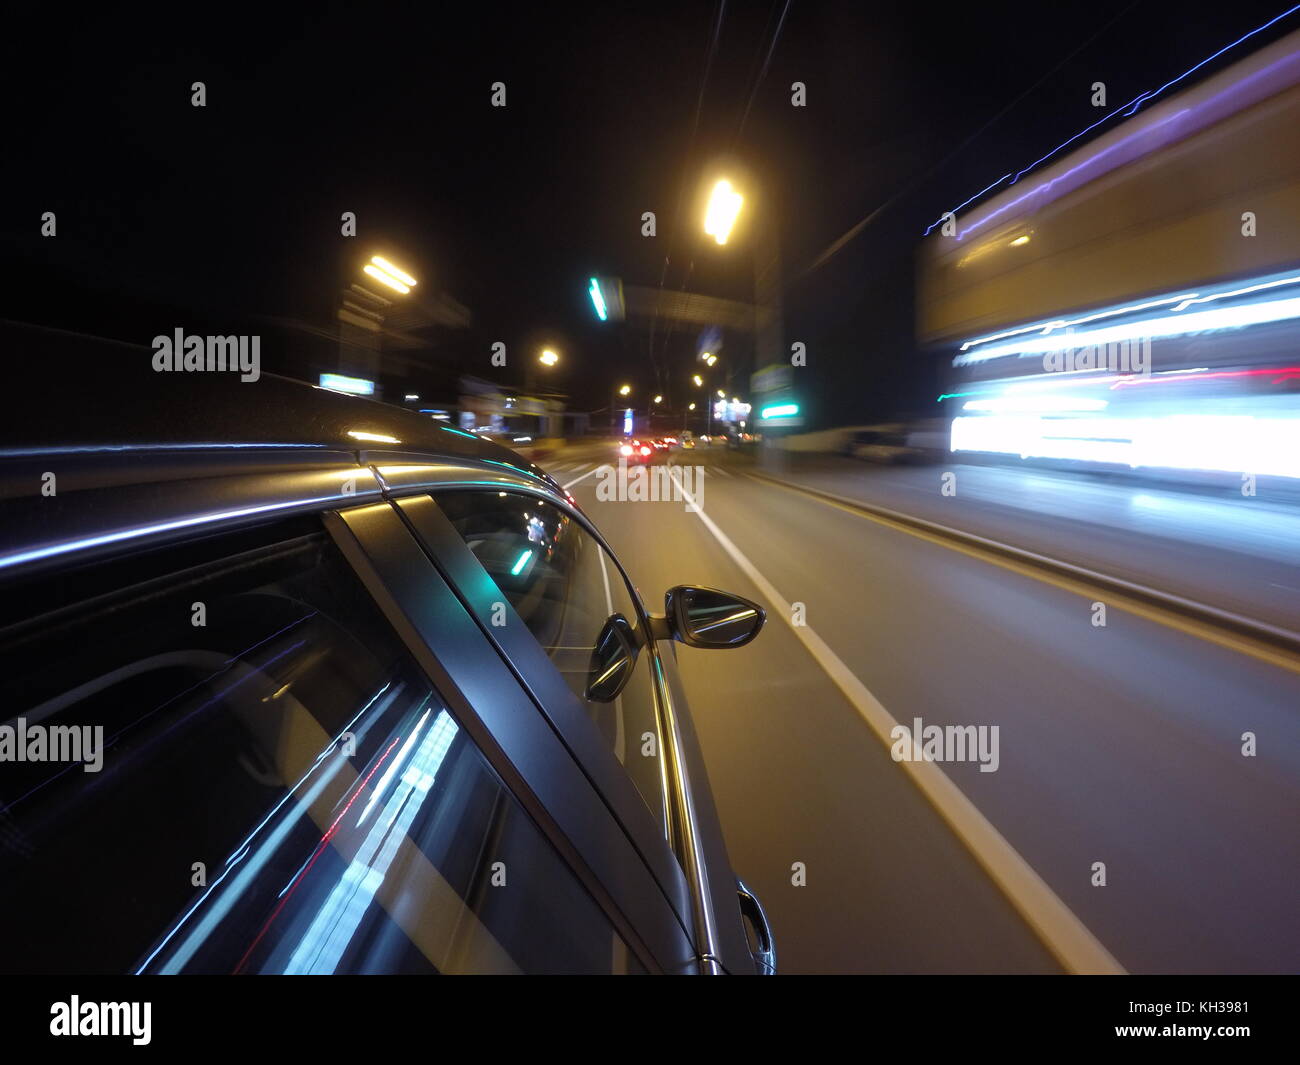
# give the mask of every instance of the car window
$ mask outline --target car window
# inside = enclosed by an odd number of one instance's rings
[[[665,784],[659,743],[660,731],[653,685],[651,656],[644,648],[644,626],[633,595],[616,563],[580,524],[558,508],[533,497],[505,492],[440,492],[437,503],[583,705],[610,748],[627,771],[650,810],[667,830]],[[611,617],[619,614],[630,624],[641,647],[632,676],[621,693],[610,703],[587,698],[593,671],[593,652]]]
[[[640,968],[606,917],[495,772],[398,641],[332,543],[316,532],[182,574],[165,575],[4,634],[8,717],[0,726],[0,908],[24,919],[7,923],[0,969],[20,972],[267,973],[618,972]]]

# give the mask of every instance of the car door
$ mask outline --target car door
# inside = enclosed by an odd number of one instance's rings
[[[665,889],[680,918],[692,929],[698,952],[734,971],[751,971],[752,961],[741,923],[735,885],[681,692],[669,683],[643,607],[612,554],[574,510],[541,492],[513,490],[504,484],[493,490],[467,485],[397,500],[397,505],[482,628],[545,711]],[[611,705],[585,697],[595,644],[608,618],[626,617],[642,650],[630,681]]]
[[[79,565],[75,582],[58,570],[7,571],[5,591],[25,609],[7,613],[0,634],[8,697],[0,744],[36,757],[0,759],[0,905],[25,915],[0,947],[0,970],[11,972],[269,973],[693,971],[690,940],[651,872],[545,719],[457,601],[389,503],[373,503],[324,516],[309,517],[132,550]]]
[[[374,504],[328,515],[326,526],[414,657],[443,692],[528,812],[538,821],[621,933],[653,967],[669,972],[694,972],[695,958],[688,933],[660,879],[536,700],[488,639],[434,564],[436,557],[423,548],[406,524],[408,499],[394,504]]]

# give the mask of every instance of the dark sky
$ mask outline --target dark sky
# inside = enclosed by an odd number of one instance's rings
[[[595,323],[584,288],[591,272],[747,301],[753,284],[749,230],[721,250],[702,237],[694,192],[725,157],[761,180],[768,210],[741,223],[776,227],[782,253],[788,338],[806,342],[810,359],[801,381],[814,421],[838,423],[920,406],[933,381],[912,337],[912,257],[924,224],[1006,171],[1030,161],[1101,116],[1089,103],[1091,82],[1105,80],[1113,106],[1159,84],[1286,8],[1285,2],[1209,5],[1109,2],[964,6],[790,2],[764,80],[753,88],[785,1],[773,3],[726,3],[697,127],[692,133],[717,5],[649,4],[314,5],[290,17],[265,9],[189,8],[167,20],[59,8],[12,18],[3,47],[6,159],[4,317],[140,340],[193,320],[237,325],[264,315],[330,329],[341,283],[373,250],[388,249],[429,287],[445,288],[474,313],[470,331],[438,337],[425,358],[514,384],[522,371],[489,366],[489,343],[503,339],[516,363],[550,341],[565,355],[552,379],[578,409],[600,408],[615,381],[631,380],[642,394],[658,387],[646,328]],[[657,326],[655,351],[674,403],[685,403],[698,331]],[[829,263],[810,273],[807,265],[841,233],[893,196],[891,207]],[[727,335],[734,391],[745,392],[751,341]],[[353,242],[339,236],[339,214],[356,211],[361,233]],[[58,213],[58,237],[39,237],[41,211]],[[640,236],[641,212],[657,212],[658,237]],[[508,107],[490,107],[491,82],[506,82]],[[208,107],[190,107],[190,84],[207,83]],[[1029,89],[1033,90],[964,148],[961,143]],[[807,83],[807,108],[790,106],[790,84]],[[1292,18],[1255,42],[1261,44],[1298,25]]]

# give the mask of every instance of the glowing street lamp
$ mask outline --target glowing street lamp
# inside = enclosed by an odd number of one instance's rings
[[[654,398],[654,403],[657,404],[661,403],[663,399],[662,395],[656,395]]]
[[[702,377],[698,374],[693,376],[692,380],[696,387],[702,387],[703,383]]]
[[[418,283],[416,279],[406,272],[381,256],[376,255],[362,268],[366,274],[390,288],[402,294],[408,294]]]
[[[711,193],[704,221],[705,233],[712,236],[719,245],[725,244],[736,221],[744,198],[734,189],[728,180],[722,179],[715,184]]]
[[[692,411],[696,410],[696,405],[694,402],[690,403],[688,409]]]
[[[620,396],[627,396],[631,393],[631,388],[629,384],[625,384],[620,387],[618,391]]]
[[[549,367],[557,364],[559,360],[558,354],[552,350],[546,349],[539,355],[539,361],[543,364]]]
[[[726,396],[723,390],[719,389],[716,394],[720,398],[725,400]]]

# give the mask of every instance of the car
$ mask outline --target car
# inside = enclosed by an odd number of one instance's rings
[[[631,464],[649,464],[653,462],[657,449],[650,440],[632,439],[620,445],[618,449],[621,460]]]
[[[937,461],[943,452],[943,434],[924,423],[916,426],[900,422],[862,428],[852,431],[845,440],[844,451],[847,456],[870,462],[889,465],[902,464],[921,464]]]
[[[692,431],[686,430],[681,434],[680,445],[683,449],[694,449],[696,446],[696,440]]]
[[[676,662],[678,647],[736,649],[762,629],[764,609],[735,595],[685,583],[665,591],[658,612],[643,601],[598,530],[554,479],[511,451],[400,409],[263,374],[255,385],[207,374],[152,374],[147,351],[124,350],[48,405],[30,402],[0,429],[0,642],[7,704],[0,734],[0,788],[4,806],[0,904],[16,915],[0,948],[0,970],[13,973],[772,973],[776,955],[764,909],[732,869]]]

